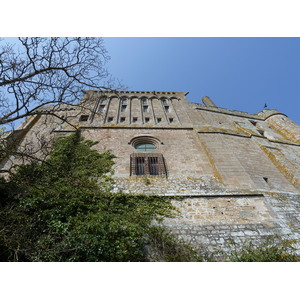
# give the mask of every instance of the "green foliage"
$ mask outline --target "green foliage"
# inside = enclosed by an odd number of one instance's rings
[[[177,213],[171,202],[171,198],[157,196],[135,195],[111,192],[113,182],[111,176],[114,156],[109,152],[99,153],[91,148],[95,142],[83,140],[78,132],[70,136],[58,139],[48,160],[42,164],[34,163],[20,166],[9,179],[0,178],[0,261],[7,261],[169,261],[174,262],[189,261],[217,261],[217,257],[209,257],[195,250],[192,246],[176,237],[161,226],[153,226],[153,220],[161,221],[165,217],[172,217]],[[294,253],[294,240],[285,240],[278,237],[272,237],[260,246],[256,246],[251,243],[240,246],[233,243],[230,252],[221,254],[230,261],[248,262],[299,261],[300,257]]]
[[[152,260],[158,261],[175,262],[200,262],[206,260],[205,255],[201,254],[196,250],[188,243],[178,238],[161,226],[151,226],[148,231],[149,241],[148,239],[150,256],[152,256]]]
[[[237,249],[236,245],[233,241],[231,249],[227,254],[227,256],[230,261],[237,262],[296,262],[300,261],[300,257],[295,252],[294,243],[295,245],[296,241],[287,239],[281,239],[280,236],[270,236],[265,242],[260,245],[255,246],[252,242],[242,245],[242,248]]]
[[[62,138],[56,142],[54,150],[47,161],[42,164],[33,163],[19,167],[15,174],[7,181],[0,179],[0,190],[4,196],[1,200],[0,226],[0,257],[2,261],[146,261],[145,245],[148,239],[147,233],[154,219],[159,220],[166,216],[170,217],[174,215],[171,199],[156,196],[136,195],[131,195],[119,193],[111,193],[112,181],[110,175],[114,157],[111,153],[107,152],[101,154],[90,148],[95,144],[90,141],[84,141],[78,133]]]

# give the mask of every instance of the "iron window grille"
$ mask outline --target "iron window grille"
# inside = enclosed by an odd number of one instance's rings
[[[130,175],[142,175],[163,176],[167,176],[167,172],[166,167],[164,160],[163,155],[159,153],[133,153],[130,157]]]

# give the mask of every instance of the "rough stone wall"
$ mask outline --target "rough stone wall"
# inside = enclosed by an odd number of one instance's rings
[[[217,169],[221,175],[223,181],[226,186],[233,188],[271,189],[289,192],[296,192],[296,189],[276,167],[259,147],[251,138],[240,137],[231,135],[221,134],[216,134],[200,133],[200,137],[204,142],[213,159]]]
[[[300,126],[295,123],[291,120],[285,115],[281,113],[280,113],[276,110],[264,110],[258,114],[265,120],[265,121],[269,126],[288,140],[289,140],[295,143],[300,144]]]
[[[168,219],[163,222],[172,232],[196,247],[211,253],[232,249],[232,243],[233,241],[238,249],[251,241],[254,245],[258,245],[266,240],[267,237],[280,235],[282,238],[299,240],[300,236],[299,226],[300,222],[299,212],[300,194],[266,193],[259,195],[245,195],[223,196],[199,197],[187,198],[182,201],[174,201],[174,203],[180,210],[181,216],[175,219]],[[299,254],[300,245],[298,241],[295,245],[298,249]],[[219,258],[222,260],[222,253]]]
[[[70,108],[59,110],[57,114],[60,118],[49,115],[39,115],[28,120],[16,131],[19,151],[26,148],[43,158],[49,149],[41,146],[41,141],[50,141],[58,136],[72,133],[76,128],[80,128],[83,137],[99,143],[93,147],[99,151],[111,150],[116,156],[114,170],[115,192],[157,194],[165,196],[182,195],[184,200],[174,202],[182,214],[178,218],[165,220],[165,225],[178,235],[198,247],[203,247],[209,251],[228,248],[230,238],[241,244],[250,239],[259,244],[268,236],[277,234],[296,239],[300,238],[300,139],[300,127],[275,110],[265,110],[256,115],[217,107],[206,99],[208,106],[188,102],[183,93],[175,92],[102,92],[92,91],[87,93],[78,109]],[[167,169],[167,176],[130,176],[130,155],[137,152],[132,141],[140,137],[157,140],[155,152],[163,154]],[[24,163],[12,156],[9,160],[0,162],[0,168],[7,169],[17,162]]]
[[[114,169],[115,171],[115,177],[129,177],[130,173],[130,154],[137,152],[130,143],[133,138],[143,136],[155,137],[161,142],[156,151],[154,152],[163,153],[167,167],[168,178],[187,176],[185,177],[199,177],[212,175],[212,169],[207,159],[205,154],[199,147],[194,131],[189,129],[176,129],[142,128],[114,128],[88,129],[82,129],[82,136],[88,139],[100,142],[93,147],[99,151],[111,150],[116,156]]]

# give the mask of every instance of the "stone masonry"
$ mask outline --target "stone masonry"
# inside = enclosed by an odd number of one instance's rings
[[[166,196],[181,195],[184,199],[173,201],[181,214],[176,219],[168,219],[163,222],[174,233],[196,246],[212,251],[226,248],[230,240],[234,240],[239,244],[250,239],[257,243],[272,235],[280,235],[287,238],[299,239],[300,231],[300,127],[283,114],[275,110],[266,109],[256,114],[251,114],[217,107],[209,97],[203,97],[203,104],[190,103],[182,92],[152,92],[132,91],[114,92],[88,91],[76,108],[66,105],[58,107],[49,107],[26,120],[7,140],[18,140],[17,147],[35,150],[44,142],[59,136],[69,134],[79,127],[83,137],[98,142],[94,147],[98,151],[111,151],[116,156],[114,170],[115,192],[155,194]],[[0,169],[7,169],[15,164],[24,162],[10,156],[10,159],[0,162]],[[47,152],[41,147],[39,152],[41,157],[46,156]],[[51,113],[55,110],[55,116]]]

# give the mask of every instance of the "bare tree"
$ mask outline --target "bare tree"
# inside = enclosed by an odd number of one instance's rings
[[[43,106],[51,104],[71,103],[82,98],[83,90],[91,89],[98,90],[112,89],[112,81],[105,67],[108,56],[102,39],[89,37],[84,38],[80,37],[76,38],[43,38],[37,37],[35,38],[19,38],[17,44],[3,44],[0,49],[0,124],[7,124],[30,115],[34,113]]]
[[[55,37],[49,38],[34,37],[30,38],[17,38],[15,43],[5,43],[4,39],[0,44],[0,173],[9,171],[18,160],[20,164],[29,159],[45,160],[51,148],[51,140],[50,135],[42,131],[37,133],[26,140],[23,136],[27,129],[14,129],[14,122],[29,117],[36,118],[43,115],[46,129],[50,124],[59,126],[60,123],[68,124],[76,128],[75,123],[81,111],[90,110],[90,105],[85,106],[85,101],[81,99],[85,90],[109,90],[118,88],[107,71],[105,65],[109,57],[104,45],[103,39],[90,37],[64,38]],[[4,129],[7,124],[11,131],[6,133]]]

